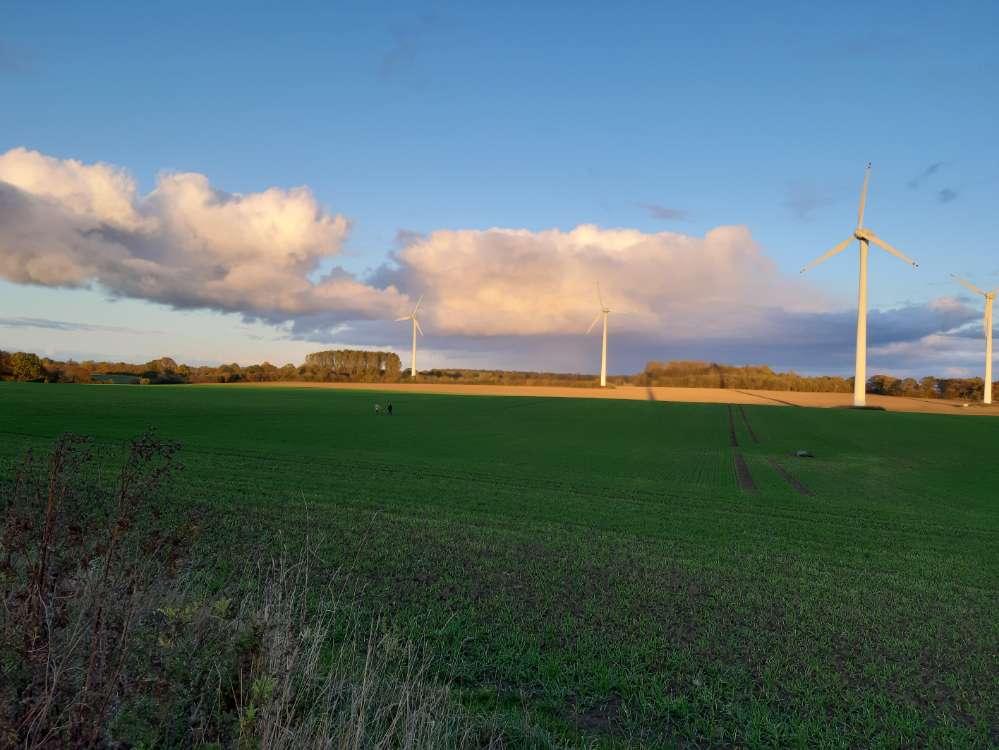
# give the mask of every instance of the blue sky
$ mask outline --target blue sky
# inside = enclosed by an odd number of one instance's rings
[[[999,287],[995,210],[999,172],[997,136],[999,56],[993,39],[999,14],[995,3],[678,4],[578,3],[449,4],[300,3],[290,10],[267,4],[39,4],[0,4],[0,153],[19,146],[59,159],[109,163],[130,172],[143,195],[155,189],[161,172],[200,172],[221,190],[244,194],[305,185],[328,211],[350,218],[351,229],[336,257],[319,263],[365,277],[401,249],[396,233],[499,228],[570,231],[581,223],[701,237],[713,227],[742,225],[780,272],[789,275],[852,231],[864,163],[874,161],[867,224],[921,264],[916,272],[879,252],[872,255],[871,306],[885,311],[963,295],[946,274],[966,274],[985,288]],[[135,299],[111,302],[108,288],[67,290],[0,280],[0,348],[29,348],[59,355],[153,356],[160,353],[194,361],[292,359],[329,342],[405,347],[404,336],[362,326],[304,341],[290,338],[288,319],[276,327],[209,310],[179,310]],[[430,364],[520,365],[536,361],[538,347],[506,338],[485,345],[454,334],[437,354],[429,337]],[[629,371],[641,360],[706,355],[724,361],[757,361],[752,352],[728,345],[679,347],[640,334],[612,370]],[[849,309],[855,300],[856,260],[851,251],[812,272],[831,312]],[[771,355],[803,371],[843,371],[843,355],[799,360],[787,351]],[[546,346],[539,368],[578,367],[588,345],[573,341],[563,358]],[[24,324],[25,318],[114,327],[124,318],[134,334],[101,330],[70,331]],[[910,355],[883,358],[883,367],[915,372],[929,369]]]

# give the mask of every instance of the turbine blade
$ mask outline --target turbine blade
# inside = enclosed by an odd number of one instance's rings
[[[597,282],[598,298],[599,299],[601,308],[605,307],[603,301],[602,296],[601,289],[599,281]]]
[[[412,315],[415,316],[420,307],[421,303],[422,303],[423,295],[421,295],[415,307],[414,308]]]
[[[959,283],[966,287],[973,292],[981,295],[986,296],[986,292],[983,291],[973,284],[951,273],[952,278],[953,278]]]
[[[891,254],[914,267],[918,267],[917,263],[903,254],[899,251],[869,231],[866,232],[869,240]]]
[[[849,237],[834,247],[826,253],[801,269],[800,273],[804,273],[814,267],[822,263],[837,254],[841,252],[853,241],[854,237]]]
[[[862,228],[865,209],[866,200],[868,189],[868,185],[871,168],[871,163],[869,162],[866,168],[860,201],[858,215],[858,220],[857,229]]]
[[[422,337],[423,334],[424,335],[421,327],[418,320],[414,318],[414,321],[416,329]]]
[[[586,334],[589,334],[600,319],[603,314],[602,310],[593,320],[593,321],[590,325],[586,331]]]
[[[413,316],[403,316],[405,317],[396,318],[395,321],[398,322],[408,320]]]

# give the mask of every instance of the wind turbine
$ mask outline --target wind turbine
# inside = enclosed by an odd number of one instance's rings
[[[412,320],[412,345],[411,368],[411,378],[415,379],[417,373],[416,366],[416,357],[417,333],[424,335],[416,316],[423,298],[422,294],[410,315],[397,318],[396,322],[408,320]]]
[[[916,268],[918,264],[881,239],[863,225],[864,213],[871,167],[871,163],[867,164],[859,207],[857,227],[851,236],[808,265],[801,269],[801,274],[841,252],[855,239],[859,242],[859,282],[855,366],[854,407],[863,407],[866,403],[867,293],[867,276],[868,254],[870,242]]]
[[[992,361],[993,357],[992,350],[993,306],[999,288],[989,292],[985,292],[973,284],[952,274],[953,278],[973,292],[985,297],[984,327],[986,342],[985,381],[984,385],[983,402],[987,404],[992,404]]]
[[[603,317],[603,328],[601,358],[600,387],[606,387],[606,367],[607,345],[607,332],[608,314],[612,311],[604,305],[600,288],[599,283],[597,284],[598,296],[601,309],[587,330],[586,334],[590,333],[600,318]]]

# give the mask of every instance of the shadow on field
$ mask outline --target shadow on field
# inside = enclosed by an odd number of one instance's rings
[[[738,393],[756,398],[760,398],[789,406],[798,407],[800,408],[801,404],[796,404],[785,400],[759,394],[749,392],[738,389],[735,390]]]

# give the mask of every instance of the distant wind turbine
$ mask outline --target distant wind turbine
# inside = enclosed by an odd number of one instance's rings
[[[871,231],[863,227],[864,213],[871,167],[869,162],[865,174],[859,207],[857,226],[852,236],[843,241],[814,261],[800,270],[803,273],[841,252],[855,239],[859,241],[859,285],[856,342],[854,396],[854,407],[863,407],[866,403],[867,294],[867,273],[869,244],[872,243],[916,268],[918,264],[878,237]]]
[[[606,368],[607,346],[608,315],[611,311],[603,302],[599,282],[597,285],[598,297],[601,309],[587,330],[586,334],[590,333],[602,316],[603,320],[603,328],[601,358],[600,387],[606,387]]]
[[[422,302],[423,296],[422,294],[410,315],[397,318],[396,322],[412,320],[412,345],[411,368],[411,378],[415,379],[417,373],[416,364],[417,338],[417,333],[423,335],[422,329],[416,316]]]
[[[973,284],[952,274],[954,279],[976,294],[982,295],[985,299],[984,326],[986,345],[985,379],[983,401],[986,405],[992,403],[992,366],[993,352],[992,341],[993,319],[993,304],[999,288],[989,292],[985,292]]]

